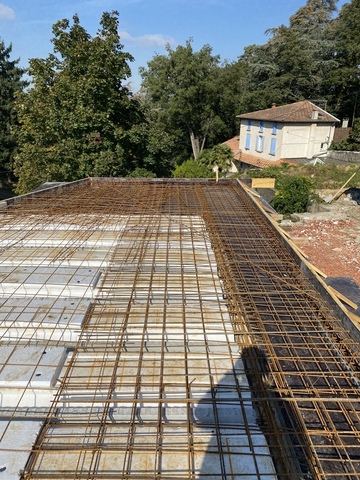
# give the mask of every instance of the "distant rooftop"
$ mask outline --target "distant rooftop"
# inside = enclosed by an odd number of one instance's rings
[[[321,108],[309,101],[307,100],[281,106],[274,106],[270,108],[242,114],[237,116],[237,118],[244,119],[254,120],[273,121],[285,123],[310,123],[314,122],[319,123],[333,123],[339,121],[338,119]],[[317,111],[316,115],[313,114]]]

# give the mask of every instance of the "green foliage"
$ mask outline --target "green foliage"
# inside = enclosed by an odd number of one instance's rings
[[[211,178],[215,176],[214,172],[213,172],[205,165],[200,163],[193,159],[190,159],[175,167],[172,177],[177,178]]]
[[[17,124],[17,118],[15,106],[15,96],[26,86],[26,82],[21,80],[24,70],[18,67],[19,60],[11,60],[12,45],[6,47],[4,41],[0,40],[0,171],[1,177],[10,177],[13,161],[16,151],[16,140],[14,134],[14,129]]]
[[[284,164],[280,166],[275,166],[264,169],[250,169],[246,171],[246,176],[253,178],[276,178],[276,188],[281,189],[283,184],[287,182],[289,177],[299,176],[303,176],[311,180],[314,190],[329,189],[338,189],[351,177],[353,173],[357,172],[348,185],[354,187],[360,186],[360,173],[358,165],[354,164],[350,165],[322,164],[312,165],[303,165],[293,166],[288,164]]]
[[[187,155],[192,151],[194,158],[197,159],[207,140],[211,142],[225,126],[224,120],[220,118],[217,111],[218,103],[218,85],[217,80],[220,70],[218,65],[219,57],[213,56],[211,47],[206,45],[198,52],[194,52],[190,41],[187,41],[185,46],[178,46],[174,51],[167,45],[167,55],[156,55],[148,64],[148,69],[140,69],[143,80],[143,87],[146,99],[158,113],[164,129],[169,132],[178,131],[177,139],[179,143],[187,142]]]
[[[323,81],[327,74],[334,68],[335,64],[332,54],[334,45],[330,32],[332,17],[335,7],[335,1],[308,0],[305,6],[301,7],[290,19],[290,27],[282,25],[276,28],[271,28],[266,32],[271,36],[265,45],[253,45],[246,47],[239,61],[246,62],[250,78],[248,88],[248,103],[246,111],[250,111],[269,107],[272,103],[283,104],[310,98],[321,98]]]
[[[344,4],[338,16],[332,23],[332,34],[335,44],[332,54],[335,65],[324,80],[327,97],[335,112],[339,118],[349,117],[351,119],[359,115],[360,101],[359,103],[360,81],[359,69],[360,61],[360,44],[359,40],[360,22],[360,4],[359,0],[352,0]]]
[[[143,171],[151,172],[158,176],[170,176],[172,168],[191,156],[209,167],[218,164],[220,168],[227,169],[227,157],[211,149],[238,133],[238,114],[269,107],[273,103],[282,104],[304,99],[325,99],[327,110],[341,118],[344,114],[353,119],[359,108],[360,77],[359,73],[360,49],[358,34],[360,27],[360,1],[352,0],[344,4],[338,17],[334,18],[337,0],[304,0],[304,4],[289,18],[289,26],[282,25],[268,30],[269,40],[263,45],[249,45],[237,61],[221,63],[208,44],[196,52],[189,41],[173,50],[168,44],[165,55],[155,55],[146,68],[140,69],[143,80],[141,93],[133,97],[124,83],[130,75],[131,55],[123,51],[118,32],[118,12],[103,13],[98,33],[92,38],[81,25],[76,14],[72,23],[64,18],[53,26],[53,53],[44,59],[31,59],[29,71],[32,82],[30,90],[22,92],[21,71],[9,58],[10,49],[0,42],[0,65],[8,75],[0,78],[0,168],[14,168],[18,177],[17,192],[23,193],[43,182],[53,180],[67,181],[86,176],[124,176]],[[358,128],[355,124],[353,137],[334,148],[358,151]],[[262,175],[276,178],[278,188],[289,172],[282,170],[263,171]],[[10,107],[17,93],[17,113]],[[20,127],[14,129],[17,114]]]
[[[351,131],[348,138],[338,143],[331,144],[331,149],[334,150],[356,151],[360,151],[360,118],[356,118],[353,127]]]
[[[277,188],[280,188],[285,178],[289,175],[290,165],[287,163],[283,163],[282,165],[278,165],[272,166],[262,169],[250,169],[246,171],[247,176],[251,178],[275,178],[276,181],[275,184]]]
[[[276,211],[283,214],[288,214],[305,212],[309,204],[310,196],[313,190],[313,182],[308,177],[302,176],[292,176],[290,177],[286,177],[283,181],[280,189],[278,189],[274,198],[272,204]]]
[[[327,164],[323,165],[314,165],[301,167],[300,173],[307,176],[313,181],[315,189],[339,189],[357,170],[356,174],[347,186],[354,187],[360,186],[360,173],[358,165],[355,164],[351,165],[344,165]]]
[[[144,113],[145,122],[138,124],[132,128],[132,138],[135,143],[143,148],[141,161],[142,167],[154,173],[156,177],[170,177],[172,167],[176,160],[176,154],[181,155],[181,150],[178,150],[177,139],[176,133],[165,130],[159,116],[157,111],[149,106],[140,97],[141,107]]]
[[[226,145],[220,145],[217,145],[211,149],[204,150],[200,155],[198,159],[199,163],[205,165],[211,170],[216,166],[222,171],[229,170],[233,159],[233,154],[230,148]]]
[[[31,59],[29,72],[33,79],[32,87],[18,98],[18,115],[21,126],[18,131],[19,152],[15,162],[15,173],[18,177],[17,192],[22,193],[46,181],[69,181],[88,176],[116,176],[128,174],[141,163],[143,148],[141,141],[134,131],[136,125],[144,121],[139,102],[133,98],[123,83],[130,74],[128,63],[133,58],[128,54],[123,52],[118,33],[118,14],[104,12],[100,22],[101,28],[93,39],[80,24],[79,19],[75,14],[71,27],[69,20],[62,20],[53,25],[53,37],[54,52],[45,59]]]
[[[247,111],[248,103],[248,91],[249,77],[248,68],[245,62],[238,61],[230,63],[225,62],[219,70],[217,77],[217,90],[218,100],[217,113],[222,121],[222,125],[213,141],[222,142],[239,134],[239,122],[236,117],[240,112]]]
[[[134,171],[129,174],[128,177],[133,178],[155,178],[156,176],[154,173],[144,168],[137,167]]]

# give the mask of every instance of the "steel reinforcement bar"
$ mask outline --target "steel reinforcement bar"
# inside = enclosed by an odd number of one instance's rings
[[[169,219],[168,230],[173,225],[181,225],[181,237],[188,229],[192,244],[196,246],[196,236],[209,236],[216,258],[218,272],[252,395],[252,403],[258,413],[258,423],[267,440],[279,478],[360,479],[360,411],[359,390],[360,347],[302,272],[269,224],[236,182],[228,180],[216,182],[100,180],[94,179],[90,185],[80,185],[69,192],[46,192],[9,206],[7,213],[11,215],[47,215],[67,218],[70,214],[81,223],[84,215],[91,215],[98,224],[120,215],[145,216],[148,230],[134,226],[135,238],[121,258],[134,259],[133,286],[129,291],[128,308],[124,312],[117,309],[115,299],[119,281],[124,278],[109,270],[101,287],[109,303],[105,310],[101,297],[83,326],[82,334],[46,422],[36,441],[23,478],[45,478],[41,473],[41,457],[60,431],[57,447],[83,451],[84,457],[78,457],[77,469],[86,456],[92,456],[87,476],[57,476],[52,478],[103,478],[96,475],[106,432],[112,428],[110,403],[119,373],[117,366],[125,345],[114,346],[117,341],[122,342],[126,336],[126,326],[135,303],[136,286],[143,268],[143,242],[162,242],[157,222],[151,223],[151,215]],[[63,423],[59,417],[59,406],[63,404],[68,394],[79,389],[79,396],[84,395],[81,385],[82,376],[75,378],[73,369],[79,361],[86,372],[86,355],[105,345],[90,341],[95,333],[97,342],[102,331],[108,350],[114,353],[100,362],[96,379],[89,389],[102,390],[106,387],[107,394],[98,400],[93,396],[86,414],[88,419],[84,425],[78,415],[69,410]],[[133,455],[136,431],[139,427],[140,372],[147,349],[146,320],[140,333],[141,356],[135,374],[134,399],[128,432],[123,436],[128,440],[122,474],[113,472],[106,478],[131,478],[131,459]],[[61,424],[65,429],[66,423],[89,432],[95,428],[90,445],[62,441]],[[179,478],[196,478],[193,451],[194,426],[189,412],[185,427],[190,442],[184,448],[188,455],[188,472]],[[165,422],[161,406],[164,401],[164,383],[160,382],[157,399],[159,407],[154,426],[155,442],[161,450]],[[171,313],[164,295],[160,324],[163,332],[158,347],[162,359],[167,351],[165,324]],[[189,352],[186,347],[183,351],[185,389],[190,402],[192,386],[189,382]],[[202,216],[206,225],[206,233],[199,226],[191,227],[181,219],[185,216]],[[219,474],[207,478],[227,478],[223,443],[218,439],[218,453],[223,462]],[[179,288],[182,306],[186,304],[185,276],[181,274]],[[169,235],[164,253],[167,269],[172,265]],[[149,287],[146,299],[145,319],[153,301],[153,287]],[[146,282],[154,284],[154,267],[157,260],[154,255]],[[174,478],[161,473],[161,462],[158,456],[154,478]],[[184,251],[178,259],[182,270],[188,265]],[[220,440],[220,423],[215,420],[215,433]],[[187,341],[185,322],[182,329],[185,345]],[[211,385],[211,392],[215,396],[216,386]],[[96,407],[105,404],[100,414]],[[205,357],[210,369],[212,359]],[[255,478],[262,478],[258,468]],[[124,317],[121,323],[118,319],[120,313]],[[164,375],[160,365],[159,375]],[[116,266],[116,250],[113,261]],[[207,353],[211,345],[206,343]]]

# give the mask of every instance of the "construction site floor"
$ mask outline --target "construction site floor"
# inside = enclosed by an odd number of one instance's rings
[[[236,180],[200,181],[93,179],[71,186],[46,191],[9,203],[0,217],[0,230],[13,229],[10,240],[2,239],[5,265],[17,263],[11,253],[18,247],[23,268],[42,248],[49,252],[43,273],[53,280],[49,294],[65,301],[72,293],[64,284],[74,282],[77,301],[86,307],[83,320],[68,337],[48,335],[45,346],[69,345],[58,380],[52,382],[54,397],[44,417],[21,474],[21,479],[111,478],[168,479],[360,479],[360,349],[358,343],[305,274],[272,225]],[[14,287],[14,275],[6,295],[45,296],[42,286],[36,287],[36,272],[32,268],[27,283],[21,280],[22,290]],[[2,342],[19,347],[41,341],[34,330],[28,338],[24,327],[19,337],[7,333]],[[3,438],[24,409],[20,399],[11,412],[4,407],[3,422],[8,422]],[[33,226],[18,242],[14,231],[31,221]],[[47,233],[43,245],[34,234],[40,230]],[[66,269],[76,265],[76,269],[65,282]]]

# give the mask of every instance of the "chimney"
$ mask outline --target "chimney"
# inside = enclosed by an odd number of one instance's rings
[[[319,115],[319,112],[318,111],[314,109],[313,111],[312,109],[312,118],[313,120],[317,120]]]
[[[271,109],[272,108],[276,108],[276,103],[272,103]]]
[[[342,128],[348,128],[349,120],[349,118],[344,118],[342,122]]]

